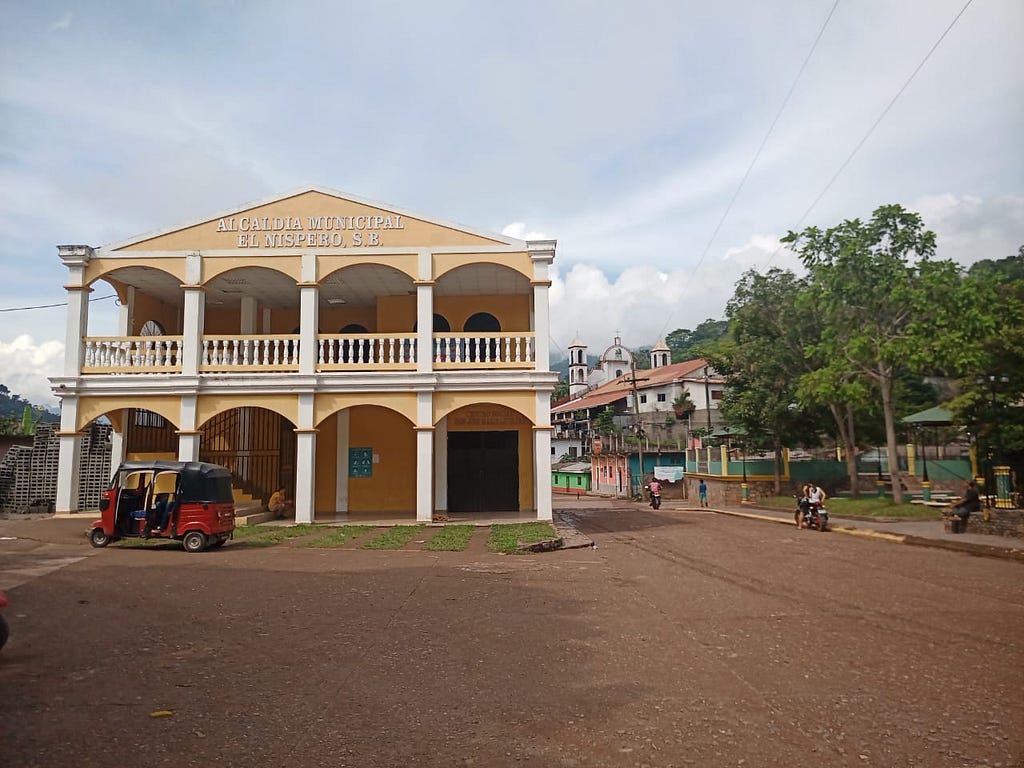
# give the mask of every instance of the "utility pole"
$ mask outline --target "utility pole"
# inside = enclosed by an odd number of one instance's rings
[[[631,374],[633,403],[634,421],[636,429],[639,465],[640,488],[641,496],[643,481],[645,476],[643,458],[643,431],[639,411],[639,397],[636,383],[635,368],[635,361],[631,359]]]

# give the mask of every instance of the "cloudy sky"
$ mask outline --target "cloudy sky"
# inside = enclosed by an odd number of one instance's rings
[[[186,0],[164,3],[0,0],[0,382],[35,401],[54,404],[45,377],[59,371],[63,353],[65,307],[6,311],[65,301],[65,271],[56,254],[57,244],[104,245],[313,183],[481,229],[559,240],[551,310],[553,350],[563,349],[577,332],[598,353],[618,331],[627,346],[647,346],[669,331],[720,318],[737,279],[746,269],[796,265],[777,242],[788,230],[868,216],[877,205],[895,202],[920,212],[939,237],[939,255],[964,263],[1014,254],[1024,237],[1024,2],[1010,0],[959,0],[645,0],[389,1],[374,2]],[[114,333],[115,309],[104,284],[97,285],[89,333]]]

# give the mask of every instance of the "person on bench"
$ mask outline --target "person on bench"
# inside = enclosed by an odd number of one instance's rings
[[[981,507],[980,498],[975,481],[967,481],[965,495],[951,507],[950,514],[952,525],[952,532],[961,533],[965,531],[970,514],[979,511]]]
[[[170,504],[168,498],[170,494],[162,493],[157,495],[154,506],[147,515],[147,529],[144,535],[147,538],[150,533],[161,533],[167,526],[170,508]]]

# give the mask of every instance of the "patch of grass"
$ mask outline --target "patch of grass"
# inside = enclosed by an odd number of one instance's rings
[[[830,497],[826,501],[825,505],[831,515],[837,516],[884,517],[904,517],[908,518],[925,517],[939,517],[940,509],[918,504],[912,504],[908,501],[900,505],[894,504],[891,498],[865,495],[858,499]],[[775,496],[759,499],[757,504],[778,509],[793,510],[796,506],[796,500],[790,496]]]
[[[422,531],[424,525],[400,525],[385,529],[382,534],[364,543],[361,548],[368,549],[400,549]]]
[[[253,526],[259,532],[248,533],[239,538],[238,531],[244,529],[235,529],[236,543],[246,546],[259,547],[270,547],[290,539],[306,536],[323,530],[325,526],[312,524],[301,524],[287,527],[273,526]]]
[[[372,526],[360,525],[347,525],[345,526],[332,528],[326,533],[302,544],[302,546],[314,548],[331,548],[340,546],[372,529]]]
[[[462,551],[467,548],[475,530],[475,526],[469,525],[449,525],[440,529],[426,545],[425,549],[432,551]]]
[[[557,534],[552,525],[545,522],[531,522],[525,523],[492,525],[488,542],[488,550],[493,552],[516,553],[520,544],[527,544],[557,538]]]

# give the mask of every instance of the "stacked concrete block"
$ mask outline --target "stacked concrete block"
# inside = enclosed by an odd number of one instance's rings
[[[0,464],[0,512],[18,514],[54,511],[59,455],[59,441],[54,423],[38,424],[32,446],[13,446]],[[100,492],[107,487],[110,476],[110,425],[95,424],[83,435],[79,461],[79,510],[97,509]]]

